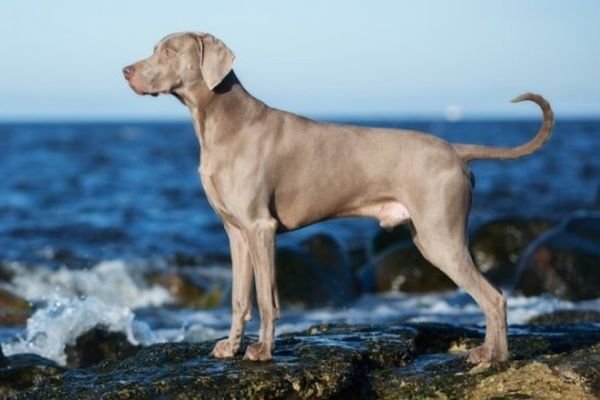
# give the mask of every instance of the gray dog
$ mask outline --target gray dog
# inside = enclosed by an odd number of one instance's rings
[[[471,202],[472,182],[468,162],[475,159],[513,159],[533,153],[549,139],[553,125],[553,113],[548,103],[540,96],[528,93],[517,97],[514,102],[529,100],[539,105],[543,112],[543,123],[537,135],[526,144],[512,148],[498,148],[475,145],[450,144],[434,136],[414,131],[370,128],[322,123],[269,107],[246,91],[232,70],[234,54],[223,42],[209,34],[185,32],[167,36],[158,43],[151,56],[123,69],[124,75],[134,92],[144,95],[172,94],[189,108],[201,149],[199,173],[208,200],[222,221],[230,242],[233,269],[232,318],[229,338],[218,341],[211,355],[221,358],[234,356],[239,349],[246,322],[251,318],[252,288],[254,280],[260,317],[259,341],[247,347],[244,358],[251,360],[270,360],[274,346],[274,322],[279,315],[274,259],[275,235],[331,218],[358,216],[376,218],[384,229],[406,223],[411,230],[414,242],[424,257],[441,270],[475,299],[485,314],[486,330],[484,344],[470,351],[469,362],[485,363],[507,359],[506,302],[503,296],[483,277],[469,253],[466,229]]]

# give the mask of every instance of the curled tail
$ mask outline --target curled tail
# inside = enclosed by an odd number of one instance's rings
[[[529,93],[525,93],[512,100],[513,103],[524,101],[526,100],[534,102],[542,109],[543,115],[543,122],[539,130],[534,138],[528,142],[519,146],[509,148],[501,147],[493,147],[481,145],[477,145],[457,144],[453,145],[460,157],[466,161],[481,159],[513,159],[525,156],[531,154],[537,150],[550,138],[554,122],[553,112],[548,102],[540,95]]]

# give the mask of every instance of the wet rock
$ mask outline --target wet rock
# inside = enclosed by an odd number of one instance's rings
[[[10,265],[5,263],[5,262],[0,261],[0,282],[9,282],[13,279],[14,275],[14,270],[10,266]]]
[[[180,252],[175,252],[173,256],[168,260],[169,263],[177,267],[182,267],[197,266],[201,265],[205,262],[204,258],[200,255],[192,255]]]
[[[542,325],[553,324],[578,323],[600,322],[600,311],[590,310],[560,310],[549,314],[545,314],[534,317],[528,321],[528,324],[544,324]]]
[[[304,399],[425,398],[472,399],[507,398],[552,398],[557,392],[565,398],[595,398],[600,387],[600,328],[592,325],[558,325],[550,327],[536,326],[509,338],[512,360],[486,369],[473,370],[460,352],[448,350],[466,348],[482,343],[482,334],[476,330],[440,324],[415,324],[394,326],[362,326],[328,325],[317,326],[301,333],[278,336],[273,361],[261,363],[243,361],[241,354],[230,360],[219,360],[208,357],[214,341],[195,344],[187,343],[173,343],[150,346],[123,360],[104,362],[89,368],[70,371],[17,395],[16,399],[81,399],[114,398],[142,399],[149,398],[207,399],[262,398],[280,399],[291,398]]]
[[[41,384],[47,384],[57,378],[66,370],[53,362],[37,355],[29,354],[22,354],[9,357],[0,357],[0,399],[4,399],[9,398],[28,389],[34,388]]]
[[[550,293],[559,298],[577,301],[600,297],[600,213],[589,213],[575,215],[545,234],[531,245],[520,264],[516,288],[526,295],[538,295],[545,292]]]
[[[184,270],[180,269],[165,271],[147,276],[147,279],[150,284],[157,284],[167,289],[179,305],[190,308],[199,309],[207,309],[219,306],[223,300],[225,289],[229,284],[229,273],[224,269],[221,275],[206,273],[208,269],[202,268],[187,268]]]
[[[343,305],[356,297],[357,292],[355,280],[349,259],[341,244],[332,237],[324,234],[318,234],[310,237],[298,245],[277,248],[276,256],[277,280],[280,302],[284,305],[303,308]]]
[[[490,222],[477,229],[471,237],[470,249],[476,264],[479,268],[494,284],[502,286],[510,286],[514,284],[518,262],[528,245],[543,233],[547,231],[554,225],[552,221],[541,219],[504,219]]]
[[[132,355],[138,352],[141,347],[132,344],[128,341],[126,335],[120,332],[110,332],[101,328],[95,328],[78,337],[74,345],[66,347],[65,351],[67,355],[67,366],[74,368],[83,368],[94,365],[106,360],[116,360],[123,359]]]
[[[417,248],[410,242],[392,247],[373,259],[359,271],[359,278],[364,292],[376,292],[397,291],[419,293],[453,290],[456,286],[448,277],[422,257]]]
[[[380,254],[386,250],[399,244],[406,244],[412,242],[412,237],[408,228],[404,225],[400,225],[390,230],[381,229],[376,233],[371,242],[371,255],[375,255]]]
[[[0,288],[0,308],[5,310],[24,311],[29,311],[30,307],[28,301],[22,298],[7,290]]]
[[[409,292],[425,292],[451,289],[456,286],[442,273],[423,258],[412,242],[410,231],[402,225],[391,231],[380,230],[373,239],[371,246],[371,253],[375,258],[360,272],[361,282],[366,289],[378,291],[397,290]],[[475,231],[471,238],[471,250],[474,259],[479,268],[494,284],[502,286],[513,286],[517,272],[518,261],[530,243],[553,226],[553,222],[545,219],[505,219],[487,223]]]
[[[424,399],[475,399],[479,400],[496,399],[596,399],[593,388],[594,382],[586,379],[584,374],[571,373],[561,374],[559,368],[569,368],[569,360],[564,360],[565,364],[555,366],[537,361],[512,363],[496,366],[478,374],[470,374],[468,366],[456,362],[429,357],[418,361],[416,364],[423,364],[425,370],[402,371],[399,375],[388,372],[377,377],[375,385],[378,398],[385,399],[413,398]]]
[[[284,335],[279,338],[273,362],[257,363],[241,361],[241,355],[231,360],[216,360],[208,356],[214,341],[198,344],[174,343],[151,346],[142,350],[132,357],[118,362],[101,364],[87,369],[74,371],[64,374],[59,381],[49,382],[42,388],[32,390],[17,397],[79,399],[98,398],[169,398],[175,396],[181,399],[288,398],[311,399],[344,398],[362,398],[369,395],[369,387],[365,373],[368,369],[403,365],[411,361],[413,350],[413,339],[417,332],[411,328],[391,328],[383,335],[379,329],[367,327],[322,326],[297,335]]]
[[[28,301],[4,289],[0,288],[0,325],[8,326],[25,324],[27,319],[31,314],[31,308]]]
[[[576,399],[596,399],[600,391],[600,333],[598,328],[558,327],[554,330],[540,328],[522,336],[509,336],[509,346],[511,350],[511,360],[494,365],[489,368],[474,368],[463,359],[448,353],[424,354],[416,357],[412,363],[405,367],[376,370],[372,372],[372,386],[377,398],[386,399],[413,398],[468,399],[498,399],[502,398],[535,399],[569,398]],[[466,339],[466,343],[470,347],[481,341]]]
[[[351,266],[353,272],[355,273],[368,261],[369,257],[369,252],[366,246],[359,244],[355,243],[350,245],[349,244],[347,251]]]

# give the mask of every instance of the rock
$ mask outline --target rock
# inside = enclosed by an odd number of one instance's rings
[[[552,398],[558,395],[568,398],[586,399],[598,396],[600,387],[600,327],[589,325],[557,325],[550,327],[536,326],[509,338],[512,360],[486,369],[473,369],[465,360],[464,354],[453,350],[474,346],[482,342],[481,333],[475,330],[434,323],[422,324],[415,323],[395,326],[363,326],[329,325],[316,326],[304,332],[278,336],[273,361],[261,363],[243,361],[241,353],[233,359],[219,360],[207,356],[215,341],[200,343],[169,343],[150,346],[123,360],[106,362],[84,369],[73,370],[48,380],[16,395],[15,399],[85,399],[108,398],[144,399],[148,398],[209,399],[259,398],[282,399],[290,398],[305,399],[421,398],[476,399],[501,398]]]
[[[371,242],[371,255],[375,255],[380,254],[391,247],[394,247],[399,244],[403,244],[412,243],[412,237],[408,228],[404,225],[400,225],[390,230],[381,229],[376,233]]]
[[[348,246],[347,250],[348,256],[351,266],[352,271],[355,273],[368,261],[369,257],[369,251],[364,244],[356,243]]]
[[[143,349],[134,356],[114,363],[105,363],[83,370],[73,371],[62,376],[60,380],[47,383],[44,387],[21,394],[15,398],[54,398],[69,399],[124,398],[135,399],[176,397],[180,399],[288,398],[311,399],[344,398],[360,398],[369,393],[366,371],[371,368],[403,365],[410,361],[414,350],[412,344],[416,331],[411,328],[390,328],[383,337],[379,330],[368,327],[350,327],[322,326],[297,335],[284,335],[279,338],[273,362],[257,363],[241,361],[241,354],[232,360],[217,360],[208,356],[214,341],[199,344],[175,343],[156,345]]]
[[[25,324],[27,319],[31,314],[31,308],[28,301],[4,289],[0,288],[0,325],[8,326]]]
[[[355,298],[357,291],[355,280],[349,258],[342,245],[331,236],[323,234],[316,234],[292,246],[278,247],[276,254],[277,281],[281,305],[304,308],[342,305]],[[177,299],[178,303],[186,307],[203,309],[216,307],[223,304],[229,304],[230,296],[231,270],[227,268],[210,268],[188,266],[154,274],[147,278],[150,283],[158,284],[168,289],[172,296]],[[212,273],[218,269],[222,272]]]
[[[27,300],[26,300],[7,290],[0,288],[0,308],[5,310],[24,311],[30,311],[30,306]]]
[[[13,268],[10,267],[10,265],[4,262],[0,261],[0,282],[9,282],[13,280],[14,274]]]
[[[323,234],[318,234],[312,236],[295,246],[279,247],[276,252],[276,265],[278,290],[281,304],[287,306],[306,308],[342,305],[354,299],[357,293],[355,280],[349,259],[342,246],[331,236]]]
[[[5,399],[16,395],[28,389],[34,388],[43,383],[46,384],[59,377],[65,370],[54,362],[33,354],[23,354],[3,358],[0,364],[0,399]]]
[[[535,399],[595,399],[600,393],[600,332],[598,328],[582,329],[576,326],[571,328],[562,326],[554,330],[534,329],[528,335],[508,337],[512,360],[497,364],[489,368],[474,368],[461,359],[447,353],[425,354],[416,357],[412,363],[405,367],[376,370],[372,372],[372,385],[375,397],[383,399],[415,398],[464,399],[498,399],[502,398]],[[478,342],[468,339],[464,341],[471,346]]]
[[[549,314],[545,314],[534,317],[529,320],[527,324],[541,324],[545,325],[550,324],[579,323],[600,322],[600,311],[590,310],[560,310]]]
[[[454,287],[450,280],[429,263],[423,259],[412,243],[411,235],[407,227],[401,226],[391,231],[380,230],[374,237],[371,247],[371,254],[377,257],[373,271],[368,273],[374,281],[373,290],[382,291],[399,288],[403,291],[412,292],[426,292],[436,290],[448,290]],[[471,251],[476,264],[492,283],[501,286],[510,286],[514,285],[518,261],[530,243],[553,226],[553,221],[541,219],[505,219],[490,222],[477,229],[471,237]],[[364,282],[365,276],[360,280]]]
[[[101,328],[95,328],[87,332],[77,338],[75,345],[66,347],[65,351],[67,355],[67,366],[74,368],[83,368],[94,365],[106,360],[119,360],[130,356],[138,352],[141,347],[132,344],[128,341],[126,335],[120,332],[109,332]]]
[[[147,279],[150,284],[157,284],[167,289],[172,296],[176,299],[178,304],[185,307],[197,309],[207,309],[219,306],[223,300],[225,289],[229,284],[229,273],[224,277],[209,276],[209,273],[204,273],[209,269],[196,267],[196,268],[189,267],[185,269],[174,269],[147,276]]]
[[[600,297],[600,212],[574,215],[541,237],[534,243],[528,249],[519,266],[519,274],[516,281],[516,289],[528,296],[550,293],[558,298],[576,301]]]
[[[387,250],[372,260],[359,271],[359,279],[364,292],[378,292],[397,291],[419,293],[442,291],[456,289],[455,284],[442,272],[424,259],[412,242],[399,244]]]
[[[543,233],[549,230],[553,225],[552,221],[541,219],[526,220],[522,219],[505,219],[490,222],[477,229],[471,237],[470,249],[476,264],[492,283],[502,286],[509,286],[514,284],[518,262],[528,245]]]

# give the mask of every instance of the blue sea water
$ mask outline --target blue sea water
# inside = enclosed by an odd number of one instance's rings
[[[88,265],[107,259],[139,259],[169,257],[175,254],[214,256],[227,255],[227,241],[219,220],[212,211],[204,195],[196,172],[199,161],[199,148],[190,122],[156,123],[70,123],[32,124],[28,123],[0,124],[0,259],[42,263],[65,259],[77,264]],[[504,215],[535,215],[558,218],[578,209],[592,207],[598,200],[600,121],[559,121],[550,142],[535,155],[520,160],[473,162],[472,169],[476,178],[472,223]],[[539,127],[539,121],[471,121],[463,122],[423,121],[365,120],[349,122],[375,126],[401,127],[431,132],[452,142],[509,146],[522,143],[532,137]],[[325,231],[349,242],[367,240],[377,227],[372,220],[339,220],[281,236],[280,241],[292,240],[315,231]]]
[[[0,327],[0,341],[5,354],[33,352],[64,363],[64,346],[95,324],[126,333],[130,342],[146,344],[167,341],[212,339],[226,334],[230,316],[226,307],[209,310],[192,310],[169,307],[173,299],[166,289],[146,282],[142,275],[150,269],[174,259],[192,259],[206,277],[229,279],[228,243],[220,222],[209,206],[197,177],[200,150],[190,122],[92,122],[88,123],[0,123],[0,268],[13,274],[9,281],[0,282],[0,289],[11,291],[33,302],[36,311],[25,326]],[[599,208],[600,146],[600,120],[558,120],[551,140],[537,154],[519,160],[474,162],[471,167],[476,179],[470,227],[506,216],[542,217],[558,221],[576,211]],[[322,322],[372,323],[405,320],[481,324],[484,318],[476,305],[461,291],[410,296],[402,293],[366,294],[344,307],[307,310],[283,310],[277,332],[295,331]],[[433,133],[451,142],[511,146],[528,141],[538,129],[540,121],[400,121],[390,120],[339,121],[374,126],[406,128]],[[319,231],[328,233],[347,246],[366,246],[379,227],[374,220],[347,219],[326,222],[279,236],[280,245],[292,244]],[[508,298],[509,323],[522,323],[532,316],[559,309],[599,309],[600,299],[583,302],[569,302],[542,295],[528,298],[510,292]],[[249,330],[257,328],[254,320]]]

